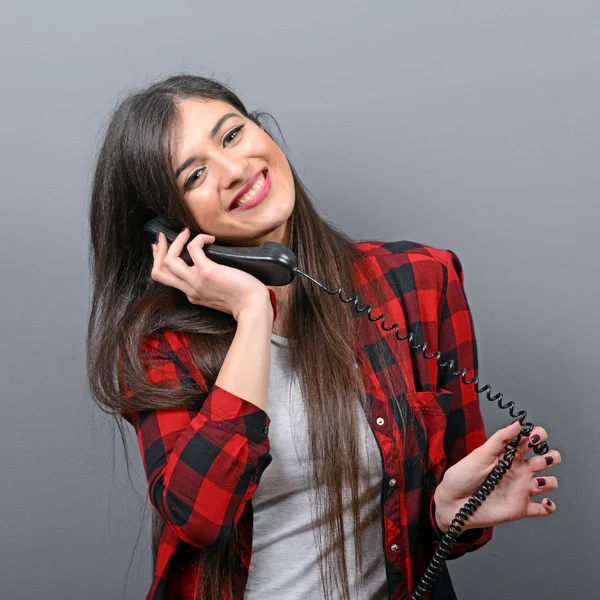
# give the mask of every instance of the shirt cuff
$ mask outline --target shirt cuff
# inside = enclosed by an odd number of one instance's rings
[[[268,431],[270,423],[270,418],[264,410],[249,401],[214,384],[200,411],[206,418],[224,428],[244,436],[257,443],[264,443],[268,438]]]

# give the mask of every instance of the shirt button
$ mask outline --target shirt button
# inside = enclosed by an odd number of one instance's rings
[[[389,480],[389,485],[390,487],[394,487],[397,483],[397,481],[393,478]]]
[[[392,552],[396,552],[398,549],[398,545],[394,543],[394,544],[391,545],[390,548]]]
[[[377,425],[381,426],[382,425],[386,422],[385,421],[382,417],[378,417],[376,421]]]

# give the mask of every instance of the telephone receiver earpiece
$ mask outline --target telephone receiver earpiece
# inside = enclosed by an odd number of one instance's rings
[[[439,351],[432,354],[427,354],[427,342],[415,343],[415,333],[409,331],[403,336],[399,335],[400,325],[385,326],[385,315],[371,317],[372,306],[368,305],[358,308],[359,298],[355,291],[348,299],[342,296],[342,287],[331,290],[298,268],[295,254],[285,246],[274,242],[265,242],[259,246],[250,248],[222,246],[216,243],[205,245],[203,249],[208,258],[222,264],[243,270],[255,276],[266,285],[276,286],[287,285],[298,274],[310,280],[331,295],[337,295],[342,302],[351,304],[352,309],[360,314],[366,312],[370,322],[380,321],[379,325],[384,332],[394,329],[397,340],[402,341],[407,340],[411,350],[418,351],[427,359],[435,359],[440,370],[450,370],[453,376],[459,376],[465,385],[473,385],[478,395],[485,392],[488,400],[497,403],[500,409],[509,410],[510,418],[520,418],[521,430],[517,437],[504,447],[504,455],[475,493],[458,512],[444,535],[410,600],[424,600],[442,571],[451,550],[469,518],[494,490],[505,474],[511,468],[521,439],[529,435],[534,425],[524,421],[527,415],[525,410],[514,413],[514,402],[502,403],[503,396],[500,392],[493,396],[489,384],[479,388],[479,376],[467,379],[467,369],[459,369],[452,357],[442,362],[442,355]],[[157,232],[162,231],[169,242],[173,242],[179,233],[159,216],[148,221],[144,226],[143,231],[150,241],[155,242]],[[545,441],[533,446],[534,454],[543,455],[549,451],[549,444]],[[194,264],[185,247],[181,255],[188,265]]]
[[[209,259],[220,264],[242,270],[252,275],[268,286],[285,286],[292,282],[296,276],[297,262],[295,254],[284,245],[274,242],[264,242],[256,247],[244,247],[226,246],[215,243],[203,245],[203,250]],[[159,216],[149,220],[144,226],[143,231],[149,241],[154,242],[158,232],[164,233],[167,240],[172,243],[178,235],[177,228],[172,226]],[[185,246],[180,257],[191,267],[193,262]]]

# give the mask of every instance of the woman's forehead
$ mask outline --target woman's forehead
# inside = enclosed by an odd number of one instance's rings
[[[193,127],[196,130],[200,127],[206,128],[207,135],[214,125],[223,114],[233,112],[239,114],[239,111],[230,104],[226,102],[219,100],[195,98],[188,98],[178,102],[178,117],[180,133],[184,134],[189,127]]]
[[[233,113],[242,117],[241,113],[230,104],[221,100],[198,98],[186,98],[177,103],[177,114],[168,140],[174,165],[182,162],[197,149],[202,145],[211,143],[210,136],[218,122],[226,115]]]
[[[195,146],[199,143],[210,143],[210,136],[215,126],[224,115],[233,113],[242,116],[237,109],[228,103],[220,100],[193,98],[187,98],[177,103],[177,114],[170,137],[171,151],[176,158],[183,153],[189,152],[190,147]]]

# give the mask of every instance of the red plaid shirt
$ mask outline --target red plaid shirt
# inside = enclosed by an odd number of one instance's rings
[[[236,522],[246,543],[238,559],[243,575],[233,583],[234,596],[224,595],[223,600],[243,600],[252,549],[252,498],[260,482],[261,475],[271,462],[268,431],[270,420],[267,413],[252,403],[215,385],[208,391],[203,375],[193,363],[186,334],[164,331],[146,339],[142,350],[148,379],[164,386],[199,386],[209,393],[200,410],[164,409],[122,414],[135,428],[149,488],[149,499],[166,524],[158,550],[153,580],[147,600],[186,600],[194,598],[202,567],[190,566],[191,550],[225,543]],[[423,481],[420,465],[423,453],[417,440],[418,422],[410,418],[406,437],[406,452],[403,456],[396,404],[385,396],[377,374],[384,369],[400,377],[399,364],[403,360],[395,348],[386,343],[395,330],[383,333],[377,322],[367,329],[368,339],[357,340],[360,366],[369,396],[374,435],[383,457],[381,497],[384,548],[376,548],[385,564],[389,600],[405,600],[411,596],[440,539],[433,513],[433,491],[447,469],[487,440],[475,387],[439,369],[435,360],[413,355],[409,369],[414,373],[415,391],[404,394],[411,411],[419,411],[425,421],[432,480]],[[472,319],[465,294],[462,266],[455,253],[412,242],[375,242],[356,243],[361,258],[376,264],[386,297],[384,306],[373,306],[373,316],[386,314],[386,325],[399,323],[401,336],[409,329],[417,334],[416,342],[427,341],[429,355],[440,349],[443,361],[452,357],[471,379],[478,372],[477,351]],[[492,528],[465,531],[449,557],[454,558],[485,545],[492,537]],[[443,570],[430,596],[430,600],[450,600],[456,598],[447,569]],[[385,365],[371,363],[370,350],[375,344],[387,346],[389,360]],[[128,394],[126,382],[120,377],[121,392]],[[276,297],[271,291],[271,299],[276,316]]]

